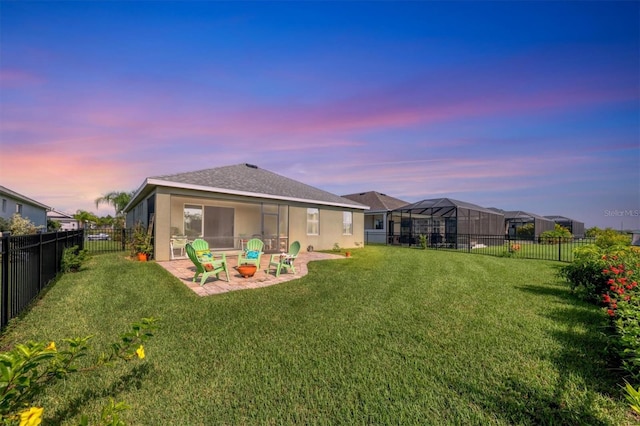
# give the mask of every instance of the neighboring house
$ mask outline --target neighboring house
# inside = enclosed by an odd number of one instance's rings
[[[374,191],[345,195],[343,197],[365,205],[369,206],[369,210],[364,213],[364,221],[365,243],[392,243],[395,234],[399,236],[400,226],[400,221],[395,218],[392,212],[397,209],[409,204],[408,202]]]
[[[555,222],[552,220],[536,214],[522,211],[507,211],[492,208],[491,210],[494,210],[504,215],[505,225],[505,234],[510,238],[515,238],[520,237],[517,230],[525,225],[534,224],[533,235],[530,237],[536,239],[545,231],[553,231],[555,227]]]
[[[61,225],[60,231],[66,231],[75,230],[79,229],[79,225],[78,220],[74,219],[73,216],[56,210],[51,210],[47,212],[47,219],[59,222]]]
[[[34,200],[0,185],[0,217],[9,221],[15,213],[19,213],[21,217],[25,218],[32,222],[37,228],[46,230],[47,226],[47,212],[51,207]]]
[[[369,208],[364,205],[249,164],[241,164],[191,172],[147,178],[136,192],[125,209],[127,227],[140,223],[146,226],[153,223],[154,247],[154,258],[160,261],[169,260],[171,255],[170,242],[173,236],[186,235],[189,240],[204,238],[214,250],[238,250],[243,248],[247,240],[255,237],[264,240],[266,252],[276,252],[287,249],[291,242],[298,240],[303,249],[309,248],[317,250],[332,249],[335,244],[345,248],[355,247],[364,243],[364,211]]]
[[[562,216],[557,215],[553,216],[543,216],[566,228],[570,231],[575,238],[583,238],[585,233],[585,223],[569,218]]]
[[[429,245],[434,246],[444,245],[456,247],[473,243],[469,238],[480,237],[490,237],[494,236],[504,237],[504,214],[467,202],[446,198],[424,200],[396,209],[394,213],[399,215],[401,223],[398,242],[402,244],[418,244],[420,235],[427,236]]]

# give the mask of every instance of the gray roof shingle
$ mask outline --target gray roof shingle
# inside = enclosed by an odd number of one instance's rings
[[[283,176],[250,164],[238,164],[183,173],[151,177],[146,180],[150,184],[162,185],[163,181],[169,183],[173,186],[196,187],[195,189],[208,190],[213,192],[234,193],[240,193],[258,197],[266,195],[270,198],[308,202],[319,204],[342,206],[346,206],[365,210],[367,206]]]
[[[391,211],[395,209],[409,204],[408,202],[374,191],[344,195],[343,197],[357,202],[369,206],[371,211]]]

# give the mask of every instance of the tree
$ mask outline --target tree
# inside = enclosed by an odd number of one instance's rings
[[[101,204],[107,204],[113,206],[117,217],[124,215],[124,209],[130,201],[136,191],[127,192],[121,191],[112,191],[100,197],[95,200],[96,206],[97,208]]]
[[[56,220],[48,219],[47,222],[47,230],[50,232],[55,232],[60,230],[62,225],[61,224],[60,222]]]
[[[95,222],[97,221],[97,217],[92,213],[82,210],[77,210],[76,214],[73,215],[74,219],[78,220],[81,228],[85,228],[87,223],[91,222]]]

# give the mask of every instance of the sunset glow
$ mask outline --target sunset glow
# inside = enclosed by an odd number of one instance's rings
[[[109,206],[95,207],[94,199],[110,191],[133,191],[148,177],[248,162],[339,195],[374,190],[411,202],[428,198],[449,197],[489,207],[571,217],[592,226],[640,229],[640,216],[610,217],[605,210],[640,211],[640,2],[58,2],[3,2],[0,11],[0,185],[70,214],[81,208],[101,215],[114,214]]]

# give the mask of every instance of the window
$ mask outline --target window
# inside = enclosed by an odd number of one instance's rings
[[[18,204],[17,202],[16,207],[16,213],[21,214],[22,214],[22,206],[23,208],[22,204]]]
[[[6,211],[7,205],[7,201],[6,199],[2,199],[2,212],[5,213]]]
[[[319,235],[319,210],[316,208],[307,208],[307,235]]]
[[[352,219],[353,221],[352,213],[353,212],[343,212],[343,235],[352,235],[353,231],[353,226]]]
[[[203,236],[203,224],[202,205],[184,205],[184,232],[190,239],[194,239]]]

